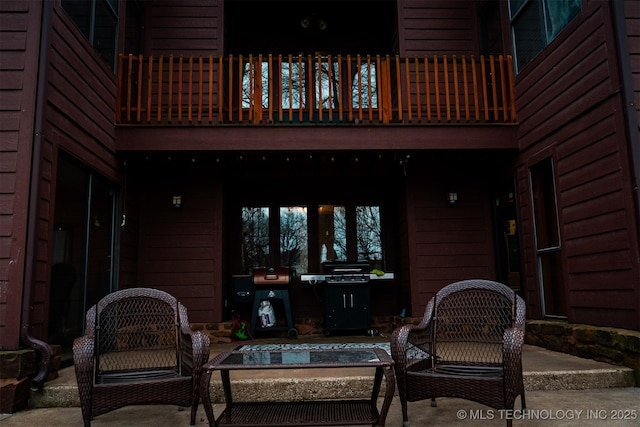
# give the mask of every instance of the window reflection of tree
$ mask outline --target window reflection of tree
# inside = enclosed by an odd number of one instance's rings
[[[380,261],[382,257],[382,243],[381,234],[380,211],[378,206],[357,206],[356,211],[357,243],[359,259],[374,261]]]
[[[308,246],[307,221],[307,215],[306,208],[300,207],[282,207],[280,210],[280,264],[284,266],[295,268],[296,271],[306,271],[308,264],[307,248]]]
[[[269,212],[268,208],[262,207],[246,207],[242,209],[242,230],[243,234],[241,255],[242,253],[242,267],[245,272],[250,272],[253,268],[268,265],[269,253]]]

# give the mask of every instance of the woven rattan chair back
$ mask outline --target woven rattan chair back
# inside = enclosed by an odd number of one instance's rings
[[[405,325],[396,329],[392,335],[391,346],[397,374],[398,390],[403,408],[404,422],[408,423],[406,402],[432,398],[434,407],[436,397],[456,397],[475,401],[497,409],[513,409],[515,398],[520,394],[524,408],[524,390],[522,376],[521,353],[524,336],[525,314],[524,301],[511,289],[501,283],[485,280],[474,279],[457,282],[444,287],[428,302],[423,318],[418,325]]]
[[[195,421],[195,411],[199,400],[198,389],[201,367],[209,357],[210,339],[203,332],[191,332],[185,307],[172,296],[164,291],[148,288],[133,288],[114,292],[103,298],[87,312],[85,334],[74,342],[74,362],[85,427],[90,425],[92,417],[129,405],[163,403],[192,408],[192,425]]]

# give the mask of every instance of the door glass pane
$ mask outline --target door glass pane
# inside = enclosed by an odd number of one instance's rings
[[[356,206],[356,213],[357,247],[359,260],[365,260],[369,261],[372,268],[382,268],[382,243],[381,232],[380,209],[378,206]]]
[[[295,269],[296,273],[300,274],[308,271],[308,239],[307,216],[307,208],[303,206],[289,206],[280,208],[280,265]]]
[[[555,251],[547,252],[539,254],[540,272],[540,276],[542,280],[544,311],[544,316],[567,316],[567,303],[565,295],[565,288],[562,281],[561,256],[561,252],[557,250]]]
[[[320,262],[335,261],[347,261],[347,241],[346,214],[344,206],[326,205],[321,205],[319,208],[319,244]]]
[[[90,216],[88,226],[87,275],[87,307],[94,305],[97,301],[111,292],[112,275],[113,269],[111,251],[112,253],[114,192],[107,181],[93,174],[92,179],[90,207]]]
[[[559,246],[559,241],[558,220],[557,215],[553,167],[550,159],[547,159],[531,167],[531,177],[536,230],[537,248],[540,249]]]
[[[268,207],[244,207],[242,210],[242,239],[241,258],[242,272],[248,274],[255,268],[269,265],[269,211]]]

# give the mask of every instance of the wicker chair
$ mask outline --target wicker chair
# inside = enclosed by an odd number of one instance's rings
[[[431,398],[432,406],[436,406],[435,398],[440,397],[460,398],[480,403],[499,410],[513,410],[516,397],[520,394],[523,411],[525,407],[525,392],[523,382],[521,355],[525,331],[525,302],[512,290],[503,284],[491,281],[474,279],[457,282],[444,287],[429,301],[423,318],[418,325],[403,325],[394,330],[391,339],[391,348],[395,366],[399,397],[402,405],[403,425],[408,427],[407,403]],[[513,421],[505,415],[509,427]]]
[[[84,424],[88,427],[93,417],[129,405],[152,404],[174,404],[180,407],[191,407],[191,425],[195,424],[196,411],[199,401],[199,383],[202,365],[209,359],[210,338],[201,331],[191,332],[185,307],[169,294],[159,290],[147,288],[132,288],[114,292],[103,298],[86,313],[86,334],[76,339],[73,346],[73,356]]]

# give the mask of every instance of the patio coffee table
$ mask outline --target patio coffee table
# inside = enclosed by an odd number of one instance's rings
[[[251,426],[272,426],[349,425],[364,424],[384,426],[386,417],[395,391],[395,377],[393,369],[393,361],[386,351],[376,348],[345,348],[336,350],[316,349],[264,351],[237,350],[221,353],[204,365],[200,386],[200,393],[210,426],[234,425]],[[276,401],[234,402],[232,395],[230,372],[236,370],[299,369],[326,368],[354,368],[365,367],[375,368],[375,372],[370,399],[359,399],[355,398],[306,400],[302,401]],[[209,383],[213,371],[220,371],[226,405],[224,411],[215,419],[210,397]],[[386,380],[384,400],[380,412],[376,406],[383,376]]]

